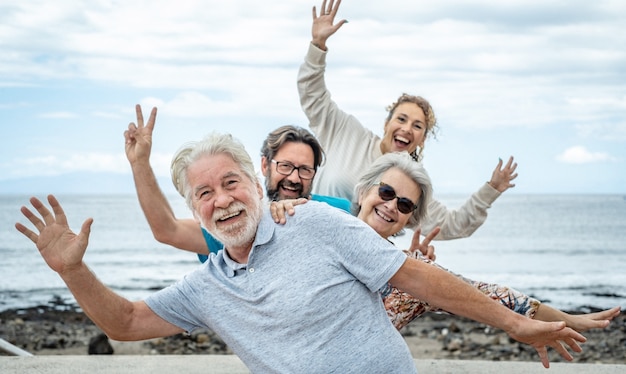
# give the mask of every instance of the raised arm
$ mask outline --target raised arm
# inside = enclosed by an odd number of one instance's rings
[[[131,122],[124,133],[125,141],[125,151],[131,167],[140,205],[156,240],[162,243],[186,250],[201,254],[208,254],[209,249],[202,233],[200,225],[195,219],[180,219],[176,218],[172,209],[159,186],[150,163],[150,157],[152,142],[152,134],[156,119],[157,109],[153,108],[145,127],[142,111],[140,105],[136,105],[137,124]]]
[[[113,340],[139,340],[172,335],[183,331],[179,328],[162,319],[150,310],[143,301],[132,302],[118,295],[101,283],[82,260],[87,247],[91,226],[93,219],[89,218],[84,222],[78,236],[70,230],[64,211],[54,196],[48,195],[48,201],[54,213],[50,212],[40,200],[31,197],[30,202],[40,215],[41,219],[24,206],[20,210],[38,231],[39,235],[20,223],[16,223],[15,228],[36,244],[40,253],[50,268],[59,274],[88,317]]]
[[[549,368],[549,361],[547,351],[548,346],[554,348],[564,358],[570,362],[573,358],[561,342],[565,343],[573,350],[577,352],[583,351],[577,343],[587,341],[581,334],[566,326],[565,322],[544,322],[526,318],[506,308],[455,276],[443,270],[412,258],[408,258],[403,265],[390,281],[392,285],[416,297],[450,312],[503,330],[514,339],[532,346],[536,349],[544,366]]]
[[[487,210],[496,199],[505,191],[515,185],[510,182],[519,175],[515,172],[517,165],[511,156],[505,166],[500,159],[492,174],[490,181],[486,183],[465,202],[463,206],[455,210],[449,209],[442,203],[434,199],[429,202],[427,215],[420,225],[422,232],[430,232],[437,227],[441,229],[435,240],[448,240],[468,237],[474,233],[485,221],[487,217]]]
[[[346,120],[347,115],[339,110],[335,103],[331,101],[330,94],[325,84],[324,77],[326,54],[327,49],[326,44],[327,39],[337,31],[346,21],[342,20],[333,25],[334,18],[340,5],[340,0],[335,3],[331,0],[328,5],[324,0],[321,7],[320,15],[318,17],[315,5],[313,8],[312,39],[304,62],[300,67],[298,74],[298,90],[302,108],[310,122],[310,126],[318,138],[327,136],[319,133],[329,127],[340,127]],[[326,139],[320,139],[323,145]]]

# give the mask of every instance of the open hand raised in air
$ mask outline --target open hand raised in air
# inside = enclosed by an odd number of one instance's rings
[[[25,206],[21,207],[21,212],[36,228],[39,234],[28,228],[19,222],[15,224],[16,229],[36,244],[40,253],[50,268],[60,274],[70,270],[81,265],[83,257],[87,247],[91,225],[94,219],[88,218],[83,224],[80,232],[77,236],[69,227],[66,216],[57,199],[52,195],[48,195],[48,199],[52,212],[37,198],[33,197],[29,200],[41,217],[38,216]]]

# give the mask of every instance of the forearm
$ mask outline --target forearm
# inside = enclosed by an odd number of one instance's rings
[[[207,254],[208,250],[206,242],[204,240],[199,224],[194,219],[177,219],[167,199],[161,190],[151,167],[148,162],[135,162],[132,166],[134,180],[140,205],[155,238],[158,241],[178,248],[202,254]]]
[[[117,294],[103,284],[85,264],[83,262],[77,267],[59,274],[87,316],[111,339],[123,341],[134,341],[173,335],[184,331],[162,319],[149,309],[143,301],[132,302]]]
[[[86,264],[82,263],[79,267],[73,270],[60,275],[80,306],[88,317],[111,338],[116,340],[139,340],[144,338],[140,336],[135,337],[131,336],[126,339],[121,339],[121,336],[125,336],[128,331],[132,331],[132,322],[133,306],[131,302],[116,294],[99,281]]]
[[[514,312],[529,318],[534,318],[541,303],[537,300],[526,295],[514,289],[496,284],[477,281],[467,278],[459,274],[454,273],[438,264],[425,258],[416,252],[405,252],[409,257],[446,271],[463,281],[477,289],[490,298],[498,302]],[[398,290],[394,288],[392,293],[384,299],[384,301],[387,313],[398,330],[415,318],[427,311],[434,312],[448,312],[448,311],[430,304],[424,302],[404,292]],[[558,320],[556,317],[552,320]]]
[[[140,205],[149,224],[154,233],[171,231],[175,225],[175,216],[166,198],[162,192],[159,186],[154,173],[148,162],[137,162],[131,165],[136,189]]]
[[[404,265],[391,280],[392,285],[428,303],[451,313],[472,319],[509,332],[515,330],[515,326],[525,317],[514,313],[497,302],[491,299],[469,283],[446,271],[414,259],[408,258]]]

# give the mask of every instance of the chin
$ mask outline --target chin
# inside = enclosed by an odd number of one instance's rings
[[[214,235],[216,239],[223,243],[225,247],[229,248],[243,246],[252,243],[256,235],[257,226],[260,219],[260,211],[259,213],[259,217],[247,217],[243,221],[220,230],[219,228]]]
[[[252,242],[254,239],[254,235],[251,235],[247,232],[242,232],[235,234],[230,234],[232,233],[227,234],[215,235],[216,238],[223,243],[226,248],[240,247]]]

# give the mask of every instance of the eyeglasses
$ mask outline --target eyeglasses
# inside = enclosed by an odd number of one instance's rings
[[[385,201],[389,201],[397,198],[397,207],[400,212],[404,214],[408,214],[414,211],[418,207],[411,200],[405,197],[398,197],[393,187],[382,182],[379,182],[378,194],[381,199]]]
[[[317,171],[313,168],[305,166],[301,166],[297,167],[290,163],[289,162],[279,161],[272,159],[271,162],[276,164],[276,168],[277,172],[283,175],[287,176],[291,175],[294,170],[298,170],[298,174],[301,179],[309,180],[313,178],[316,172]]]

